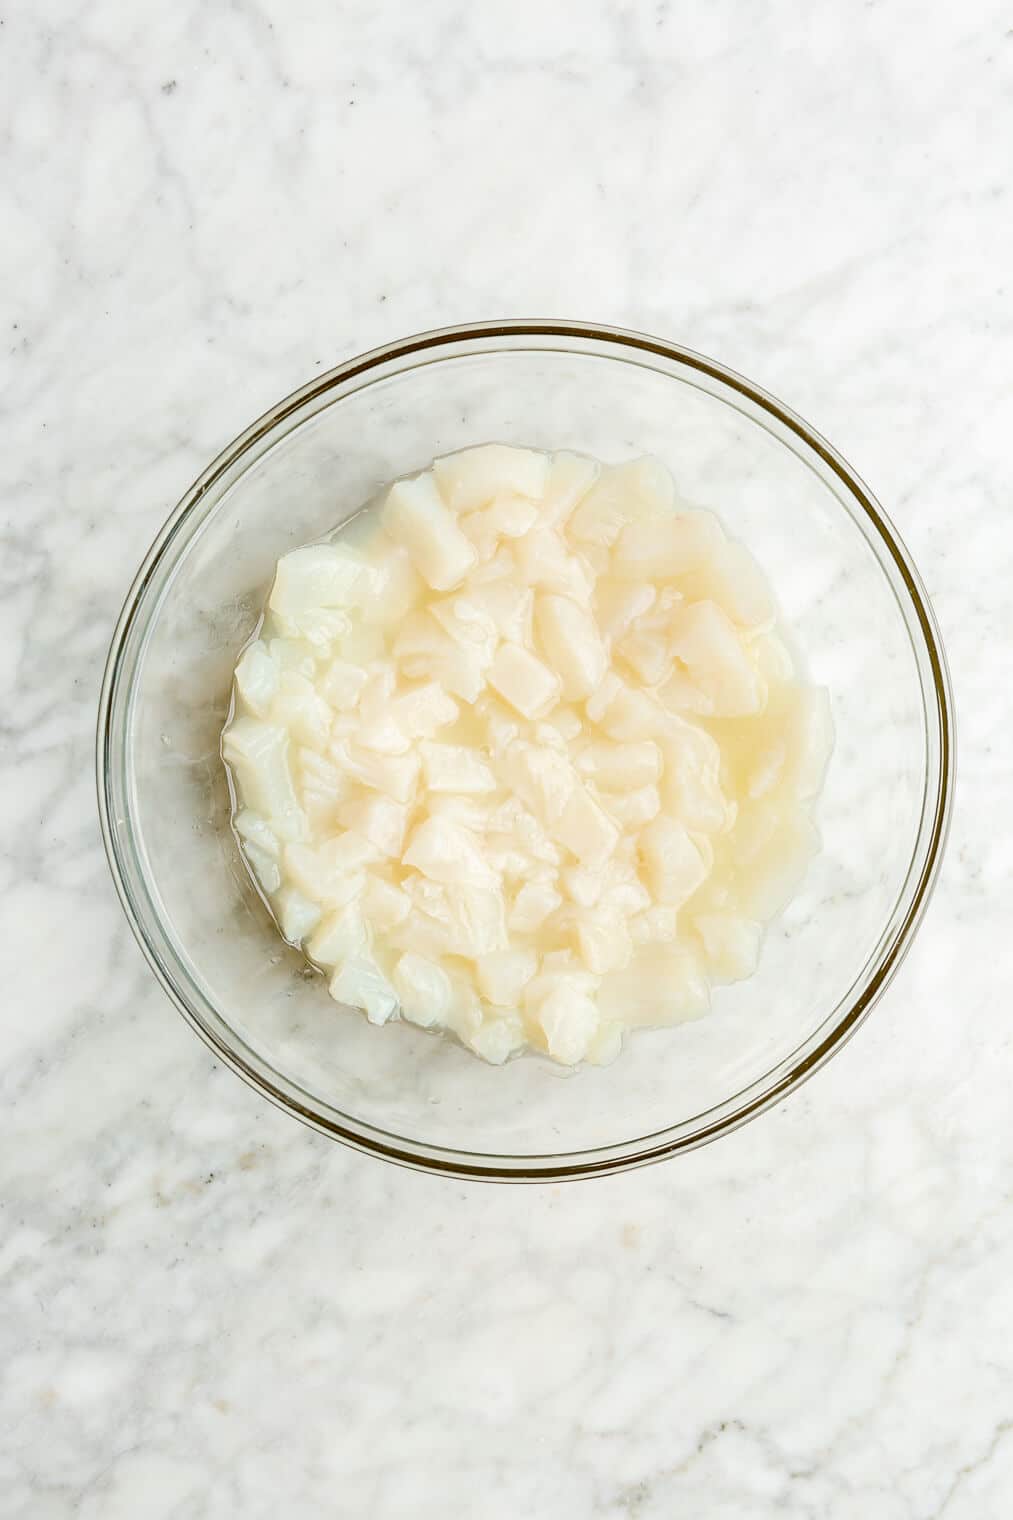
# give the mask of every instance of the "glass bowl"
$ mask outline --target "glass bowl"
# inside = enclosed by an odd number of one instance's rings
[[[104,838],[119,896],[144,953],[169,996],[217,1056],[268,1098],[323,1133],[397,1162],[473,1178],[539,1180],[600,1174],[670,1156],[722,1135],[787,1095],[847,1040],[891,980],[925,909],[944,844],[953,779],[953,719],[943,651],[923,587],[889,520],[851,469],[830,446],[780,403],[718,364],[656,338],[579,324],[504,322],[420,334],[340,365],[282,402],[230,445],[194,484],[164,526],[133,583],[113,639],[99,707],[98,786]],[[711,1015],[693,1024],[634,1034],[613,1066],[568,1070],[531,1055],[491,1068],[456,1044],[402,1022],[378,1029],[332,1003],[322,979],[280,939],[236,852],[219,744],[236,656],[257,622],[277,557],[344,521],[387,480],[426,467],[434,455],[490,440],[588,453],[608,461],[653,452],[670,465],[684,499],[715,509],[765,566],[813,680],[830,688],[837,738],[817,816],[824,845],[793,902],[768,931],[755,977],[716,992]]]

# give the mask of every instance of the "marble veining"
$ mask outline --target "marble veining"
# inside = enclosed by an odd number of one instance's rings
[[[364,6],[46,1],[7,8],[0,27],[0,412],[0,1351],[0,1516],[20,1520],[257,1520],[278,1515],[549,1517],[841,1520],[986,1520],[1007,1514],[1013,1482],[1013,1232],[1008,991],[1013,979],[1009,748],[1013,538],[1009,522],[1013,29],[999,0],[949,7],[642,4]],[[104,653],[130,577],[164,516],[203,464],[256,415],[319,368],[398,335],[455,321],[507,315],[578,317],[655,330],[722,359],[790,402],[844,451],[884,502],[921,566],[948,644],[960,725],[960,784],[948,859],[922,934],[883,1003],[847,1049],[784,1106],[715,1146],[663,1167],[573,1187],[482,1188],[405,1173],[338,1148],[274,1111],[210,1058],[152,982],[117,907],[99,840],[92,781],[93,719]]]

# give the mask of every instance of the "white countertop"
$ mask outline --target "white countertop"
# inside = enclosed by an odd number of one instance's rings
[[[1013,34],[1009,6],[734,4],[324,4],[46,0],[7,7],[0,39],[2,384],[0,666],[0,1516],[40,1520],[274,1520],[274,1516],[686,1519],[923,1520],[1006,1517],[1013,1492],[1013,1232],[1010,1079],[1013,534],[1011,484]],[[960,724],[960,790],[942,882],[916,945],[887,996],[850,1045],[785,1105],[710,1148],[654,1169],[581,1185],[500,1189],[429,1179],[344,1150],[275,1111],[211,1058],[152,981],[116,904],[99,838],[91,767],[97,686],[112,625],[136,565],[166,514],[205,462],[264,408],[324,367],[400,334],[491,316],[568,316],[653,330],[725,361],[790,403],[839,446],[887,506],[923,572],[948,644]]]

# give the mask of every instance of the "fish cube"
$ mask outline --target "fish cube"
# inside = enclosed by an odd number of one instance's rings
[[[707,877],[707,866],[698,847],[682,824],[668,815],[661,814],[645,827],[638,838],[645,882],[657,902],[678,907],[694,893]]]
[[[541,520],[559,528],[563,527],[577,504],[593,486],[601,474],[601,466],[593,459],[566,451],[558,451],[552,457],[540,509]]]
[[[367,953],[370,945],[370,934],[364,917],[361,901],[357,899],[327,913],[317,924],[305,947],[310,958],[319,965],[332,970],[351,957]]]
[[[624,830],[637,830],[656,816],[661,810],[661,798],[657,787],[653,784],[627,791],[620,791],[609,794],[605,800],[606,811]]]
[[[311,680],[300,673],[291,671],[280,674],[278,688],[271,707],[271,721],[286,729],[298,743],[318,751],[324,749],[329,737],[332,719],[332,711]]]
[[[267,718],[271,702],[278,688],[280,668],[263,641],[257,640],[247,648],[237,664],[235,674],[236,687],[243,701],[253,714],[261,718]]]
[[[344,828],[366,840],[384,856],[400,857],[409,814],[408,807],[385,795],[373,794],[362,798],[352,798],[340,804],[337,810],[337,818]]]
[[[398,727],[412,739],[430,738],[443,727],[455,721],[459,715],[460,708],[437,681],[429,681],[404,692],[395,702],[395,717]]]
[[[447,973],[437,962],[407,951],[398,960],[392,972],[391,981],[398,996],[404,1017],[421,1027],[428,1027],[445,1022],[452,1006],[453,992],[451,981]]]
[[[386,881],[381,877],[367,875],[362,898],[363,912],[367,915],[369,922],[380,930],[389,930],[403,922],[411,910],[411,899],[401,888]]]
[[[501,1065],[513,1054],[526,1044],[526,1034],[522,1020],[518,1015],[499,1012],[494,1018],[488,1012],[478,1027],[463,1036],[470,1049],[484,1060],[493,1065]]]
[[[726,826],[728,806],[720,785],[719,776],[721,752],[713,736],[695,724],[672,716],[661,746],[664,758],[662,791],[667,807],[688,829],[710,834],[719,832]]]
[[[560,683],[555,674],[540,660],[521,646],[510,644],[501,644],[489,670],[488,683],[512,706],[526,718],[533,719],[546,715],[560,698]]]
[[[602,635],[615,645],[637,621],[651,610],[658,598],[655,586],[645,582],[635,583],[600,578],[595,587],[595,604],[597,619]]]
[[[655,904],[630,917],[629,925],[630,935],[636,945],[672,942],[677,935],[677,909],[669,905]]]
[[[712,600],[690,604],[678,610],[673,619],[671,643],[672,652],[684,665],[691,680],[710,700],[712,713],[716,716],[740,716],[761,712],[766,700],[766,690],[728,616]]]
[[[491,559],[503,538],[519,538],[533,527],[539,516],[538,507],[532,500],[516,495],[503,495],[497,497],[490,505],[459,518],[461,530],[472,543],[482,561]]]
[[[431,881],[459,887],[493,888],[498,884],[499,878],[486,863],[476,838],[468,829],[447,819],[427,817],[414,828],[402,858],[404,864],[415,868]]]
[[[268,605],[285,632],[299,632],[301,618],[323,609],[344,609],[355,605],[357,592],[374,581],[374,573],[359,555],[347,548],[332,544],[318,544],[299,548],[282,557],[278,562]]]
[[[302,894],[294,886],[286,885],[276,892],[272,904],[276,919],[286,940],[294,944],[300,944],[319,921],[321,914],[320,906]]]
[[[443,499],[455,513],[467,513],[485,505],[501,494],[510,492],[536,500],[543,495],[549,472],[548,456],[535,451],[498,444],[490,444],[470,448],[436,459],[433,465],[433,474]]]
[[[485,684],[485,675],[492,657],[492,647],[477,643],[468,643],[452,638],[428,611],[409,614],[393,642],[393,654],[407,678],[438,681],[445,689],[469,703],[476,702]]]
[[[250,809],[244,808],[235,817],[233,827],[243,840],[255,846],[274,859],[278,858],[281,846],[277,836],[264,819]]]
[[[567,532],[576,541],[611,547],[631,520],[648,519],[670,512],[674,498],[674,485],[671,475],[660,461],[651,457],[644,457],[603,471],[595,487],[587,493],[570,519]]]
[[[490,767],[471,746],[423,741],[420,746],[424,780],[429,791],[474,794],[488,793],[496,790],[498,782]]]
[[[329,983],[330,996],[338,1002],[364,1011],[370,1023],[383,1025],[396,1014],[398,1006],[397,994],[379,967],[367,955],[354,955],[342,962],[336,970]]]
[[[514,552],[520,573],[527,584],[548,591],[571,597],[582,605],[587,605],[593,590],[595,577],[586,559],[569,550],[563,538],[551,526],[539,524],[515,543]]]
[[[296,797],[288,759],[289,736],[283,727],[247,717],[240,717],[232,722],[224,734],[222,748],[223,758],[233,768],[244,803],[268,821],[279,839],[293,841],[305,837],[306,821]]]
[[[380,859],[380,853],[370,842],[350,831],[314,847],[296,844],[287,845],[283,853],[286,874],[306,897],[326,908],[339,907],[362,891],[364,867]]]
[[[332,739],[329,752],[338,766],[364,785],[386,793],[399,802],[409,802],[414,794],[420,768],[420,757],[414,748],[403,755],[381,754],[362,749],[355,748],[346,741]]]
[[[558,821],[556,835],[560,842],[584,864],[592,868],[603,865],[613,851],[619,839],[619,830],[585,788],[578,784],[574,789]]]
[[[360,666],[339,657],[332,660],[327,667],[319,684],[320,693],[331,706],[341,712],[354,708],[368,679],[367,672]]]
[[[618,578],[638,581],[677,578],[695,570],[726,544],[724,533],[716,518],[709,512],[686,512],[661,518],[643,519],[627,523],[618,537],[611,561],[611,573]]]
[[[247,841],[244,845],[244,854],[262,890],[269,895],[277,891],[281,885],[282,879],[278,859],[255,843]]]
[[[716,982],[727,983],[742,980],[752,975],[758,963],[762,924],[752,919],[732,914],[707,914],[694,917],[693,926],[700,938],[711,976]]]
[[[546,592],[536,599],[535,617],[540,643],[549,665],[560,679],[564,699],[568,701],[583,700],[599,686],[607,668],[608,656],[595,624],[589,613],[570,598]]]
[[[495,952],[479,957],[476,963],[477,984],[481,995],[492,1003],[506,1007],[516,1007],[520,1001],[523,991],[538,970],[538,958],[534,950],[514,949]]]
[[[534,1009],[534,1017],[542,1032],[548,1054],[562,1064],[574,1065],[585,1056],[599,1025],[598,1009],[594,997],[578,983],[564,976],[552,980],[554,984],[537,999]]]
[[[661,753],[658,744],[650,740],[622,744],[603,741],[592,741],[577,758],[577,768],[600,788],[619,791],[629,791],[657,782],[662,772]]]
[[[529,934],[538,932],[545,920],[561,905],[563,900],[560,893],[549,883],[526,882],[520,886],[513,901],[508,921],[512,933]]]
[[[414,478],[397,482],[389,491],[383,510],[383,522],[388,535],[406,548],[423,579],[435,590],[446,591],[457,585],[477,563],[479,556],[442,499],[430,475],[424,474]]]

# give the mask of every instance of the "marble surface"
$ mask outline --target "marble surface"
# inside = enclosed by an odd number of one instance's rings
[[[1009,1000],[1013,971],[1009,756],[1012,539],[1009,511],[1013,81],[1012,15],[1005,4],[827,6],[645,3],[376,5],[270,0],[135,6],[121,0],[7,6],[0,29],[0,406],[0,882],[0,1516],[27,1520],[431,1516],[852,1520],[985,1520],[1008,1513],[1013,1484],[1013,1236]],[[576,1187],[484,1188],[417,1176],[343,1150],[277,1113],[214,1062],[153,984],[115,903],[98,834],[91,774],[100,667],[122,595],[156,528],[195,474],[245,423],[317,370],[385,339],[452,321],[511,315],[587,317],[657,331],[724,360],[784,398],[837,443],[887,504],[923,571],[949,646],[961,730],[961,781],[948,859],[924,931],[887,997],[854,1042],[789,1102],[721,1143],[667,1166]]]

